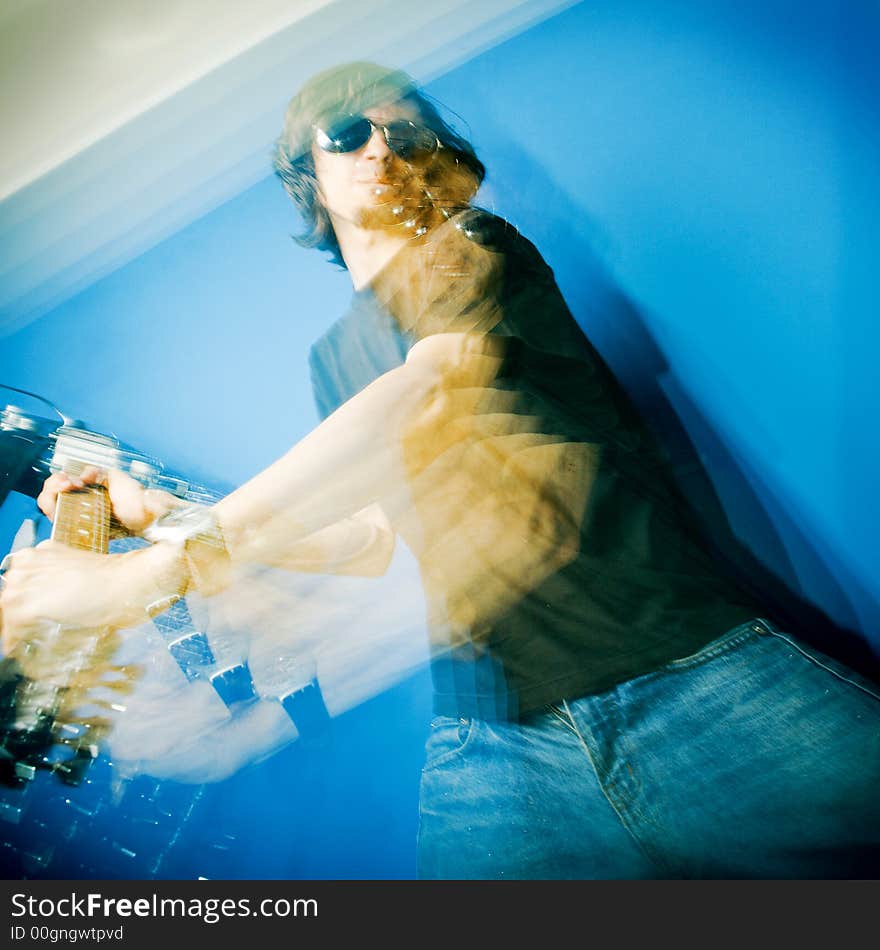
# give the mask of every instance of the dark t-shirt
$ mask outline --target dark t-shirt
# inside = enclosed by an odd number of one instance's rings
[[[325,417],[383,373],[401,365],[415,342],[434,333],[459,332],[485,334],[502,340],[504,359],[491,387],[496,395],[503,392],[513,417],[540,440],[591,446],[596,458],[577,531],[579,541],[565,563],[530,588],[514,593],[505,609],[469,639],[434,660],[435,706],[439,713],[513,719],[559,699],[598,692],[692,652],[761,610],[721,569],[702,536],[698,521],[675,485],[665,455],[568,310],[550,269],[533,246],[506,222],[474,209],[435,230],[425,242],[402,253],[364,290],[356,293],[349,311],[314,344],[309,359],[318,411]]]

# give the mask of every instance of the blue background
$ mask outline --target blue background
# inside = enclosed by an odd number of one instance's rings
[[[880,11],[874,3],[614,1],[578,4],[429,83],[428,91],[457,116],[490,171],[479,200],[530,236],[551,264],[577,318],[644,408],[675,439],[687,432],[707,468],[735,532],[773,573],[879,652],[876,544],[880,463],[876,434],[877,289],[871,265],[876,249],[878,143],[876,49]],[[41,393],[64,410],[209,484],[234,487],[259,471],[316,424],[305,358],[310,344],[344,309],[351,291],[345,274],[290,241],[298,223],[266,156],[267,178],[3,341],[0,382]],[[211,815],[234,835],[228,877],[398,878],[414,876],[418,777],[429,714],[428,675],[420,673],[338,720],[331,749],[291,750],[228,781]],[[0,512],[3,550],[30,502],[13,495]]]

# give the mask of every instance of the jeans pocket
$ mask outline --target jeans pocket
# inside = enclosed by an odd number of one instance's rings
[[[478,729],[479,720],[474,718],[439,716],[435,716],[432,720],[428,739],[426,745],[426,759],[423,771],[428,771],[461,756],[472,744]]]
[[[736,626],[690,655],[668,661],[660,670],[666,672],[693,668],[709,661],[725,653],[754,638],[771,634],[771,630],[763,621],[756,619]]]

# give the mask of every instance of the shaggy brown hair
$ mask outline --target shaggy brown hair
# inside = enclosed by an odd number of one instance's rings
[[[274,162],[275,170],[303,219],[306,229],[294,239],[303,246],[328,251],[335,263],[345,266],[329,215],[320,201],[312,153],[314,127],[340,115],[357,114],[372,106],[404,100],[415,106],[424,126],[435,134],[442,146],[443,158],[434,176],[444,175],[445,198],[438,199],[438,189],[426,190],[426,200],[441,201],[445,208],[466,206],[485,176],[485,169],[470,143],[454,131],[406,73],[365,62],[353,62],[325,70],[308,81],[289,103],[283,131],[276,143]],[[457,172],[455,186],[449,187],[451,167]]]

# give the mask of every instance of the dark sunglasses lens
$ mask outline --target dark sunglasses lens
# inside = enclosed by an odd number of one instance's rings
[[[402,158],[407,159],[413,159],[422,158],[430,155],[437,150],[438,141],[435,135],[427,129],[418,127],[408,121],[393,121],[386,126],[386,138],[389,148]]]
[[[348,117],[329,124],[325,127],[318,127],[316,131],[316,143],[325,151],[338,154],[354,151],[363,146],[369,139],[372,133],[372,126],[366,118]]]

